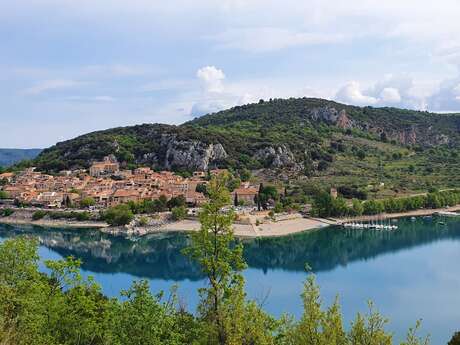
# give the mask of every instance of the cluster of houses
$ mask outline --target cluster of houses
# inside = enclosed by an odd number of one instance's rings
[[[113,156],[107,157],[102,161],[93,163],[89,170],[81,170],[63,171],[57,176],[37,172],[34,168],[29,168],[17,174],[11,173],[0,174],[0,179],[4,184],[2,189],[10,198],[26,204],[48,207],[60,208],[79,204],[82,200],[90,198],[94,200],[97,207],[104,208],[114,206],[131,201],[152,200],[158,199],[163,196],[169,199],[183,195],[189,205],[198,206],[206,202],[206,196],[197,190],[198,185],[207,183],[208,172],[198,171],[193,173],[193,177],[185,178],[169,171],[157,172],[148,167],[141,167],[134,170],[121,170],[119,164]],[[233,191],[233,197],[246,204],[254,204],[254,198],[258,192],[258,188],[250,186],[247,182]],[[209,172],[212,176],[224,172],[220,168]]]

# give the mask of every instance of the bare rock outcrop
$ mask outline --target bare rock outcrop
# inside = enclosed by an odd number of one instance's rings
[[[255,153],[254,158],[258,160],[263,162],[267,167],[274,168],[289,168],[299,170],[301,169],[301,165],[297,162],[295,157],[291,150],[285,145],[282,145],[277,147],[270,146],[260,149]]]
[[[144,154],[143,158],[145,161],[149,161],[164,169],[178,169],[182,168],[187,169],[200,170],[204,171],[212,167],[212,164],[223,160],[228,157],[228,155],[221,143],[213,143],[207,144],[198,140],[180,140],[174,135],[163,135],[159,150],[155,153],[150,153]]]

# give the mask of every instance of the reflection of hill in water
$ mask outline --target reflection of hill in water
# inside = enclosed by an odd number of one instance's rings
[[[440,226],[433,222],[419,219],[415,223],[405,219],[399,222],[400,228],[393,232],[362,230],[345,230],[333,228],[279,238],[254,240],[245,242],[245,257],[250,267],[264,269],[280,269],[302,271],[307,262],[317,271],[331,270],[338,266],[392,252],[444,239],[460,239],[460,222],[450,219],[447,226]],[[11,237],[26,234],[38,237],[41,244],[64,256],[72,255],[83,259],[83,269],[98,272],[123,272],[142,277],[176,280],[189,279],[193,280],[200,279],[200,273],[197,267],[181,254],[181,250],[189,243],[185,234],[158,234],[146,236],[135,240],[104,234],[94,230],[63,230],[43,229],[35,227],[16,227],[0,225],[0,237]]]

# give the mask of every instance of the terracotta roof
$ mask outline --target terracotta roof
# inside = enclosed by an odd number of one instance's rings
[[[256,195],[258,193],[258,189],[256,188],[239,188],[234,190],[234,194],[243,195]]]
[[[124,197],[137,196],[139,195],[137,191],[131,190],[130,190],[119,189],[115,191],[112,196],[115,197]]]

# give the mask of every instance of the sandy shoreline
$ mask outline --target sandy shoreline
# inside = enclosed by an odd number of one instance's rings
[[[65,220],[54,220],[42,219],[34,221],[28,218],[10,216],[8,217],[0,218],[0,224],[19,225],[27,225],[56,228],[66,228],[97,229],[104,232],[116,235],[140,236],[157,233],[180,232],[191,232],[200,230],[200,224],[198,220],[192,219],[188,219],[176,222],[171,222],[158,226],[137,227],[139,226],[111,227],[104,222],[81,222]],[[233,226],[235,236],[243,238],[272,237],[278,237],[302,232],[315,229],[319,229],[330,225],[331,221],[310,218],[306,218],[298,217],[298,218],[282,220],[276,222],[270,221],[258,225],[251,223],[244,224],[236,222]]]
[[[331,225],[317,219],[307,218],[297,218],[295,219],[286,220],[274,222],[263,223],[259,225],[251,224],[243,224],[235,223],[233,226],[235,236],[247,238],[270,237],[279,237],[316,229],[319,229]],[[157,232],[185,232],[198,231],[200,228],[200,222],[193,220],[183,220],[183,221],[167,224],[157,230]]]
[[[242,238],[251,238],[280,237],[322,228],[335,225],[340,225],[346,222],[355,221],[369,221],[377,219],[386,219],[419,216],[425,216],[432,215],[438,212],[446,211],[453,212],[460,211],[460,205],[452,207],[437,209],[422,209],[413,211],[397,213],[388,213],[371,216],[363,216],[348,218],[333,218],[327,219],[308,217],[310,218],[300,217],[276,221],[266,221],[257,225],[253,222],[244,224],[236,222],[233,226],[235,236]],[[51,220],[43,219],[35,221],[23,218],[13,217],[0,218],[0,223],[14,225],[33,225],[45,227],[60,228],[66,228],[97,229],[103,232],[110,233],[115,235],[138,236],[159,233],[182,232],[191,232],[200,230],[200,223],[194,219],[188,219],[175,222],[170,222],[159,226],[137,227],[139,226],[111,227],[104,222],[82,222],[63,220]]]
[[[363,216],[347,218],[346,219],[340,218],[336,218],[330,219],[334,221],[339,225],[351,221],[369,221],[377,219],[388,219],[408,217],[426,216],[430,216],[436,213],[441,212],[456,212],[460,211],[460,205],[450,207],[435,209],[423,209],[405,212],[395,213],[385,213],[377,215],[369,216]]]
[[[65,221],[43,220],[32,221],[34,220],[20,219],[8,217],[4,218],[0,218],[0,224],[17,225],[32,225],[44,227],[61,228],[87,228],[96,229],[107,228],[108,224],[101,222],[75,222]]]

